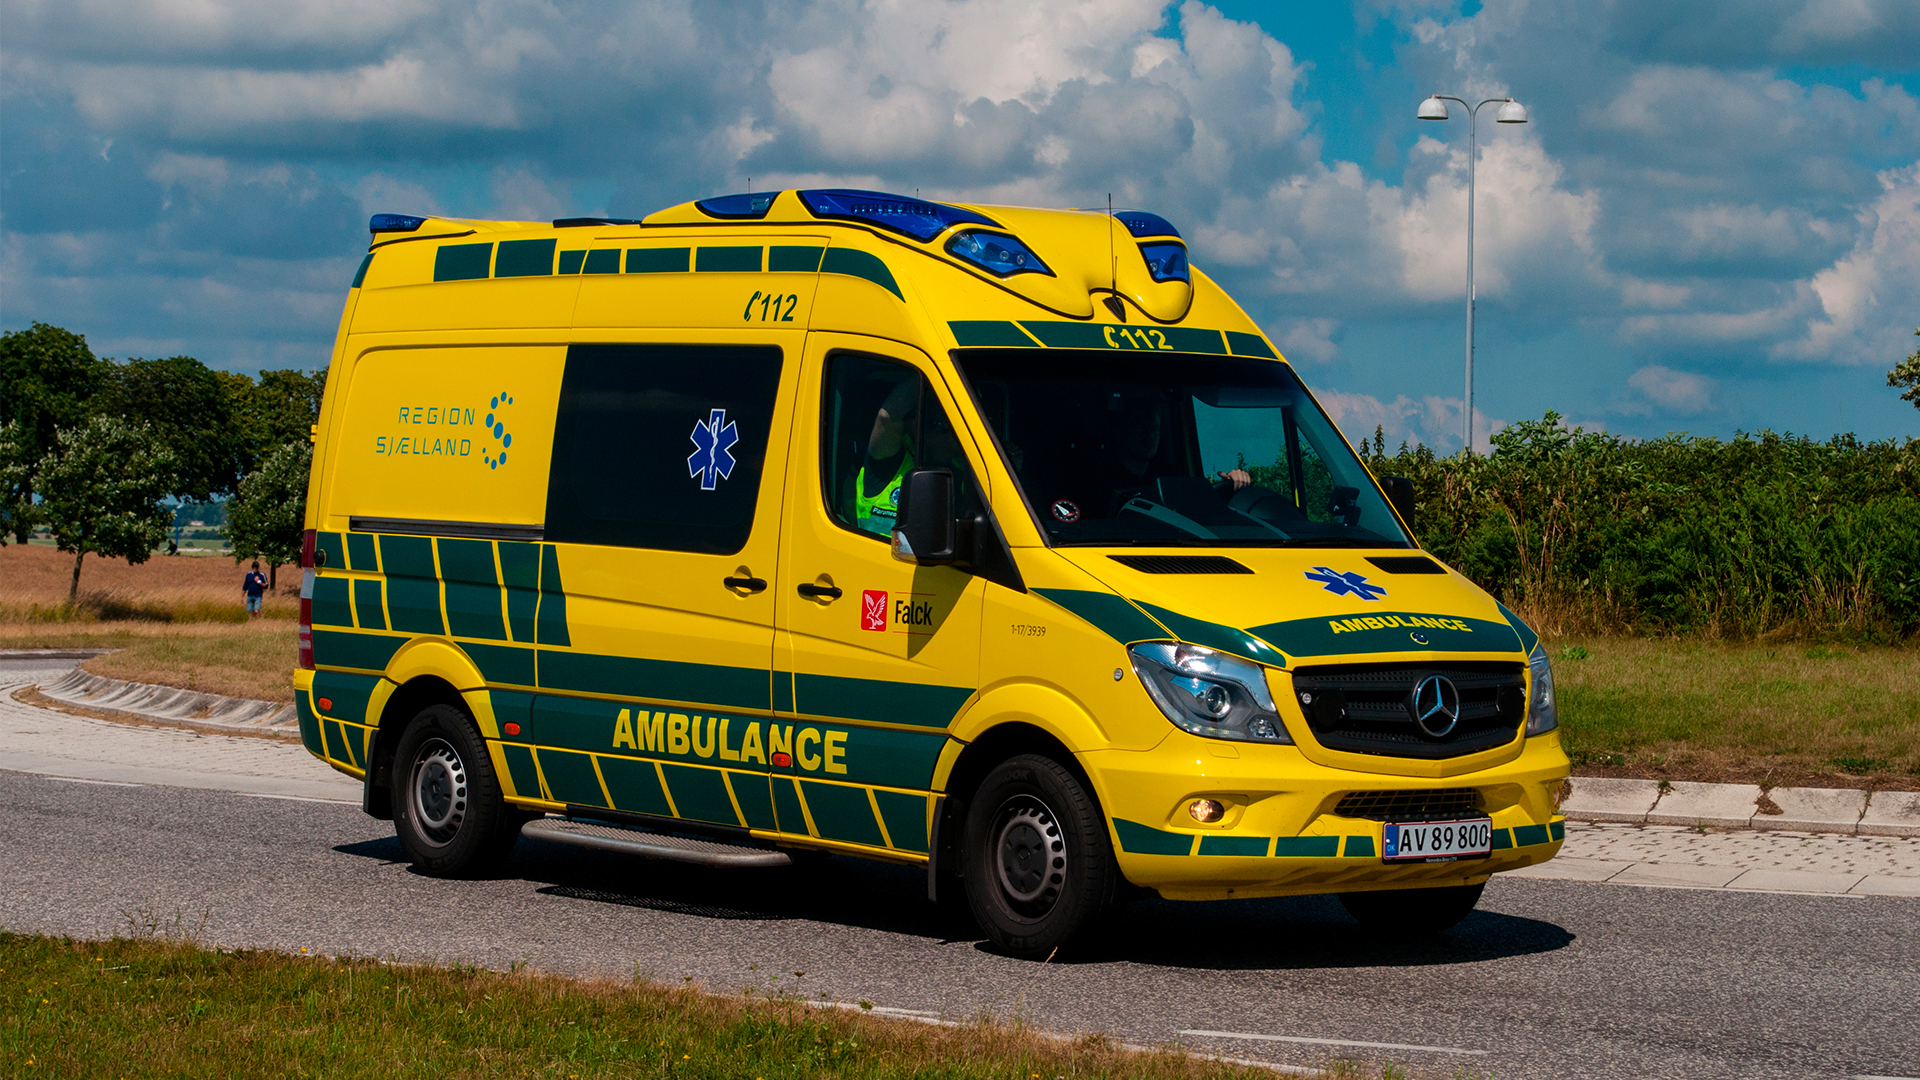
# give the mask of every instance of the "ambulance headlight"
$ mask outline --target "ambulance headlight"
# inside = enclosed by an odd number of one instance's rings
[[[1551,665],[1542,643],[1537,642],[1528,658],[1532,686],[1527,709],[1526,734],[1530,736],[1544,733],[1557,727],[1557,712]]]
[[[1211,649],[1180,643],[1157,642],[1134,645],[1129,651],[1133,667],[1152,700],[1172,722],[1191,733],[1214,738],[1282,744],[1292,743],[1277,713],[1261,666]]]

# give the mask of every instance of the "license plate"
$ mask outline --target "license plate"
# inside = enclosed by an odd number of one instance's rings
[[[1436,862],[1489,856],[1491,851],[1491,822],[1489,817],[1454,821],[1385,824],[1383,832],[1383,860],[1399,862]]]

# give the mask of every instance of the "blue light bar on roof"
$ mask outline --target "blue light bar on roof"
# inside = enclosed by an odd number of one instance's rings
[[[1164,218],[1148,212],[1135,210],[1114,211],[1114,216],[1126,226],[1133,237],[1181,236],[1177,230]]]
[[[856,221],[894,231],[924,242],[932,239],[951,226],[958,224],[979,224],[999,228],[999,223],[978,213],[952,206],[891,194],[852,189],[800,190],[799,197],[816,217]]]
[[[694,204],[701,211],[716,218],[757,220],[765,217],[780,192],[765,192],[722,196],[698,201]]]
[[[377,234],[385,232],[411,232],[417,230],[427,219],[423,217],[386,213],[372,215],[369,224],[370,233]]]

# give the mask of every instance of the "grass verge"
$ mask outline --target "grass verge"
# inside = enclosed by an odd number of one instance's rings
[[[291,676],[297,653],[296,623],[263,619],[255,622],[170,624],[135,621],[88,623],[25,623],[0,621],[0,648],[96,648],[118,650],[83,662],[83,668],[109,678],[171,686],[232,697],[291,703]]]
[[[1167,1051],[1135,1051],[1098,1036],[1062,1041],[1016,1026],[982,1023],[943,1027],[873,1017],[764,994],[727,997],[639,982],[581,981],[551,976],[202,948],[188,941],[117,939],[98,943],[0,933],[0,1057],[9,1075],[52,1078],[163,1077],[513,1078],[761,1078],[839,1077],[1044,1078],[1138,1077],[1174,1080],[1274,1076],[1269,1071]],[[1407,1076],[1396,1068],[1380,1074],[1342,1066],[1332,1077]]]
[[[1728,644],[1680,640],[1603,637],[1564,639],[1551,644],[1563,739],[1580,775],[1606,775],[1788,786],[1865,787],[1896,790],[1920,790],[1920,648],[1875,646]]]

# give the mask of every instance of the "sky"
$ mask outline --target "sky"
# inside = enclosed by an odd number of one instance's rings
[[[1415,119],[1426,94],[1519,99],[1532,122],[1496,125],[1487,106],[1476,137],[1476,437],[1554,409],[1574,423],[1639,438],[1761,430],[1880,439],[1920,435],[1920,414],[1884,381],[1920,337],[1920,4],[1909,0],[1354,2],[1124,0],[720,3],[713,0],[0,0],[0,330],[47,322],[84,334],[100,356],[193,356],[231,371],[324,366],[372,212],[522,219],[601,214],[634,218],[682,201],[748,189],[846,185],[986,203],[1147,208],[1175,222],[1204,268],[1269,332],[1347,432],[1458,450],[1462,441],[1468,122]]]

